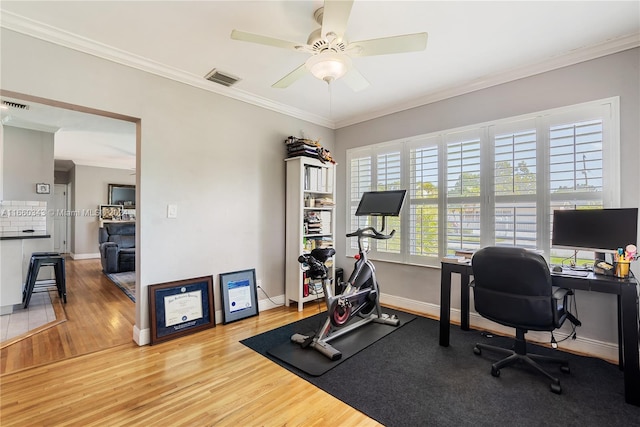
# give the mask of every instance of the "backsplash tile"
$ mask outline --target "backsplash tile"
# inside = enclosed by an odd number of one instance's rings
[[[46,231],[47,209],[47,202],[43,201],[9,201],[5,200],[0,202],[0,232],[19,232],[28,229],[32,229],[35,231]]]

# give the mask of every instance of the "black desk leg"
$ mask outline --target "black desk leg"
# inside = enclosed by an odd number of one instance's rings
[[[439,324],[440,328],[439,337],[439,342],[440,346],[449,346],[450,336],[450,316],[451,294],[451,271],[449,270],[443,264],[441,271],[441,290],[440,294],[441,298],[440,305],[440,319]]]
[[[469,286],[469,274],[461,273],[461,329],[467,331],[469,330],[469,303],[470,299],[469,295],[470,291]]]
[[[623,345],[625,400],[627,403],[640,406],[640,372],[638,330],[638,312],[636,283],[621,285],[622,319],[622,333],[624,341]]]
[[[623,351],[622,316],[622,306],[621,295],[619,294],[617,295],[618,323],[618,338],[619,368],[622,372],[624,369],[624,355]]]

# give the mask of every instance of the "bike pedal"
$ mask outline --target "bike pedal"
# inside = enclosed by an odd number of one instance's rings
[[[314,337],[312,336],[310,336],[300,344],[301,346],[301,348],[305,348],[309,346],[313,341]]]

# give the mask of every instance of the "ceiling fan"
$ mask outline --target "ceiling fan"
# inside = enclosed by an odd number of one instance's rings
[[[286,88],[303,76],[310,72],[316,77],[329,83],[342,77],[346,84],[355,91],[363,90],[370,85],[366,78],[353,67],[351,57],[371,56],[419,51],[426,49],[427,37],[427,32],[410,34],[353,42],[348,42],[344,37],[347,24],[352,9],[353,1],[325,0],[324,6],[315,11],[314,18],[321,26],[310,34],[306,44],[298,43],[240,31],[234,29],[231,34],[232,39],[303,52],[312,54],[307,61],[272,85],[275,88]]]

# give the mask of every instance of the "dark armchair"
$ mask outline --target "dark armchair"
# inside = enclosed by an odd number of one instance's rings
[[[569,367],[566,359],[551,357],[528,353],[525,335],[529,330],[540,331],[552,331],[561,327],[567,318],[579,327],[580,323],[567,309],[567,300],[572,291],[564,288],[553,289],[550,273],[546,260],[540,255],[522,248],[506,247],[486,247],[476,252],[472,258],[474,299],[476,311],[482,316],[490,320],[516,329],[515,345],[513,350],[479,343],[474,347],[474,353],[480,355],[482,350],[491,350],[509,356],[492,364],[491,373],[494,377],[500,376],[500,369],[520,361],[526,363],[551,380],[551,391],[561,394],[560,380],[541,368],[537,361],[558,363],[562,372],[569,373]]]
[[[102,266],[104,273],[114,273],[130,271],[135,271],[135,223],[105,223],[103,227],[99,228],[99,244]]]

